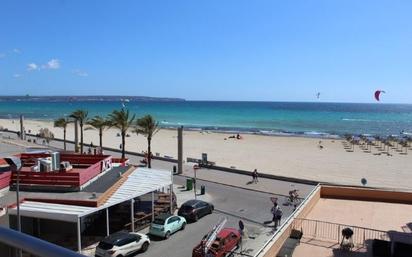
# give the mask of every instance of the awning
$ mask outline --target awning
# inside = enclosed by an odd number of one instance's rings
[[[167,186],[172,185],[172,176],[170,171],[159,170],[144,168],[136,168],[128,177],[127,179],[106,202],[106,203],[98,207],[89,207],[39,202],[29,201],[22,202],[20,205],[20,215],[26,217],[40,218],[71,222],[77,222],[78,218],[91,214],[98,211],[112,206],[122,202],[127,201]],[[8,209],[10,215],[11,214],[16,215],[16,207]]]

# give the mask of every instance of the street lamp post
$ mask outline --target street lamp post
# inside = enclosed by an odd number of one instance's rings
[[[195,166],[194,171],[194,192],[195,200],[197,200],[197,186],[196,188],[197,180],[197,169]]]

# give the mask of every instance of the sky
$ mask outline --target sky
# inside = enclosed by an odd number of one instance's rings
[[[412,103],[412,0],[390,0],[386,1],[374,0],[297,0],[291,1],[269,0],[184,0],[117,1],[51,0],[34,1],[2,0],[0,4],[0,95],[130,95],[184,98],[190,100],[290,101],[361,102],[373,102],[373,92],[378,89],[386,90],[381,102],[394,103]],[[315,98],[320,91],[320,99]]]

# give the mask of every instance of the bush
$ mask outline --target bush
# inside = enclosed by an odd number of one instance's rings
[[[40,132],[36,135],[44,139],[49,143],[49,141],[53,139],[54,138],[54,134],[47,128],[42,128],[38,131]]]

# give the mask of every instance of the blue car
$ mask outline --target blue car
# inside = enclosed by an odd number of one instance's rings
[[[150,227],[149,234],[167,239],[169,238],[171,234],[180,230],[184,230],[187,223],[185,218],[180,216],[168,214],[162,214],[155,218]]]

